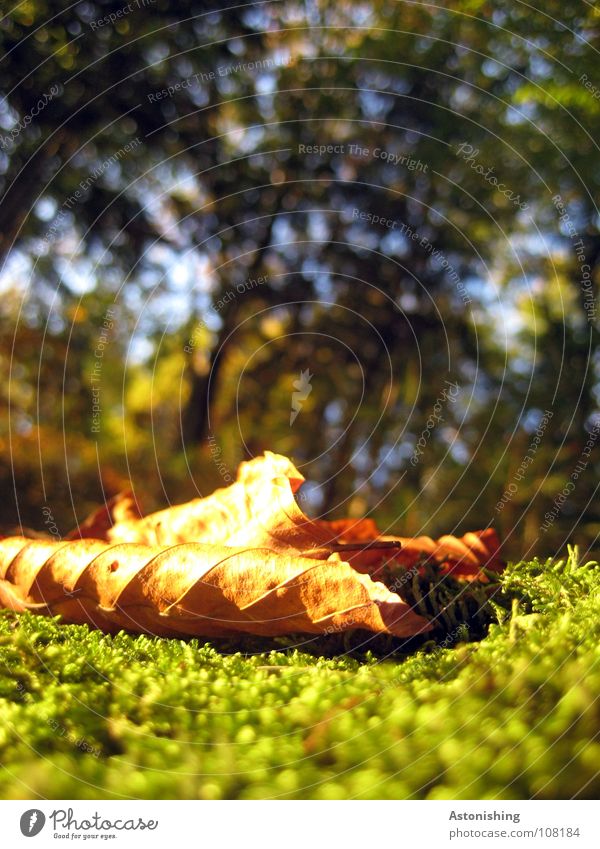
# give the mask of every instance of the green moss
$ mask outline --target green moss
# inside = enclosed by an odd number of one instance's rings
[[[439,636],[409,654],[406,646],[392,654],[365,652],[370,646],[361,635],[359,656],[320,657],[319,643],[256,654],[226,653],[209,644],[101,633],[30,615],[0,614],[0,797],[7,798],[38,796],[53,798],[527,798],[596,798],[600,790],[597,772],[600,744],[595,741],[600,723],[600,621],[599,616],[600,570],[595,563],[579,565],[574,550],[565,561],[509,565],[490,602],[498,617],[478,642],[457,642],[469,633],[464,628],[452,642]]]

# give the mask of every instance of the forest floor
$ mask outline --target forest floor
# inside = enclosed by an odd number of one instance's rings
[[[229,653],[207,644],[120,634],[113,636],[34,615],[0,614],[0,798],[110,799],[137,798],[311,798],[440,799],[597,798],[600,791],[600,568],[596,563],[578,564],[576,550],[563,560],[510,564],[502,578],[503,593],[512,602],[480,641],[426,643],[417,650],[388,656],[353,651],[330,658],[292,647],[255,654]]]

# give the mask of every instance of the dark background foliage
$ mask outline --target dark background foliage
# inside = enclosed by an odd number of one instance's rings
[[[407,534],[457,532],[493,524],[501,530],[509,553],[553,552],[571,540],[593,549],[600,525],[597,499],[599,366],[596,303],[600,256],[597,152],[600,79],[597,75],[599,12],[587,3],[453,2],[437,7],[415,3],[281,2],[223,8],[222,3],[115,2],[26,2],[5,13],[0,26],[2,61],[0,116],[0,192],[2,416],[0,420],[2,523],[66,532],[92,506],[131,482],[146,508],[207,493],[233,475],[237,462],[267,448],[291,455],[314,483],[303,503],[313,514],[379,516],[383,527]],[[310,389],[292,426],[289,419],[295,384],[308,369]],[[443,394],[457,384],[456,401]]]

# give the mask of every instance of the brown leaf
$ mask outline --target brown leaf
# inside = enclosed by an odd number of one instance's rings
[[[368,542],[381,536],[380,532],[375,521],[371,518],[349,519],[331,520],[316,520],[318,525],[329,532],[331,536],[341,542]]]
[[[380,550],[375,547],[383,541],[388,540],[400,543],[400,547],[392,556],[395,561],[409,568],[419,564],[422,560],[430,559],[442,566],[444,571],[451,574],[455,577],[470,580],[487,580],[481,570],[484,568],[499,572],[504,568],[504,562],[500,557],[500,542],[496,532],[492,528],[467,533],[461,538],[446,534],[436,541],[426,536],[415,537],[411,538],[381,535],[376,523],[371,519],[343,519],[329,522],[319,521],[319,526],[330,529],[340,542],[359,541],[365,543],[366,547],[353,561],[354,568],[371,573],[380,571],[381,565]]]
[[[192,541],[225,544],[229,537],[254,520],[258,500],[269,496],[273,481],[279,479],[287,482],[286,487],[291,493],[304,483],[304,478],[288,458],[268,451],[261,456],[240,465],[235,483],[227,487],[218,489],[209,496],[170,507],[144,517],[136,510],[131,492],[121,493],[94,513],[80,526],[69,534],[68,538],[94,538],[117,542],[135,542],[166,545]]]
[[[93,537],[115,542],[136,542],[154,545],[171,545],[186,542],[255,547],[264,546],[279,552],[309,556],[316,549],[344,552],[351,564],[381,562],[382,550],[397,549],[392,536],[379,543],[371,538],[367,544],[368,552],[363,551],[365,546],[356,534],[340,542],[339,529],[330,523],[311,520],[301,510],[294,497],[294,492],[305,480],[289,459],[266,451],[265,455],[240,465],[235,484],[219,489],[210,496],[171,507],[139,519],[132,507],[132,494],[126,493],[114,499],[87,519],[79,529],[68,534],[70,539]],[[367,528],[375,525],[369,520],[364,520]],[[359,524],[350,520],[353,527]]]
[[[409,568],[426,559],[430,559],[442,566],[444,571],[454,577],[470,580],[488,580],[481,570],[485,568],[500,573],[506,565],[500,556],[500,541],[494,529],[489,529],[466,533],[461,539],[451,535],[444,535],[436,541],[426,536],[411,538],[399,537],[402,547],[393,559]]]
[[[445,534],[436,541],[426,535],[414,538],[382,536],[373,519],[312,520],[303,513],[293,495],[305,479],[288,458],[268,451],[263,455],[240,465],[235,484],[219,489],[210,496],[174,506],[142,518],[135,512],[130,492],[118,497],[87,520],[70,538],[95,536],[115,542],[123,541],[165,545],[192,542],[238,546],[264,546],[279,552],[308,556],[316,549],[341,552],[356,569],[367,574],[378,574],[383,564],[392,558],[409,569],[428,558],[442,566],[443,570],[458,578],[486,580],[481,567],[501,571],[504,565],[499,555],[499,540],[493,529],[468,533],[461,538]]]
[[[289,458],[266,450],[263,455],[241,463],[237,471],[236,480],[248,487],[252,487],[255,483],[276,478],[286,478],[289,482],[294,494],[306,480]]]
[[[431,625],[386,587],[357,572],[337,555],[321,554],[321,559],[286,555],[264,548],[235,548],[189,543],[164,547],[127,543],[113,544],[91,539],[59,543],[27,540],[21,536],[0,540],[0,604],[14,610],[25,610],[48,615],[61,615],[66,622],[87,623],[112,633],[120,629],[166,636],[193,635],[206,637],[229,636],[240,633],[274,636],[296,633],[319,634],[358,629],[404,637],[430,630]]]
[[[81,525],[67,535],[65,539],[93,538],[98,539],[107,539],[111,529],[116,524],[124,525],[136,522],[143,517],[131,490],[128,490],[116,495],[88,516]]]

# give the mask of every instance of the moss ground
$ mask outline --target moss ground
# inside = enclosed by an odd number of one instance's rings
[[[575,551],[561,561],[519,563],[509,566],[502,579],[502,606],[481,640],[470,641],[466,629],[450,640],[431,641],[412,651],[373,653],[366,644],[334,657],[319,655],[319,644],[251,653],[231,652],[231,647],[119,634],[112,636],[32,615],[0,613],[0,797],[5,798],[459,798],[597,798],[600,791],[600,566],[579,563]]]

